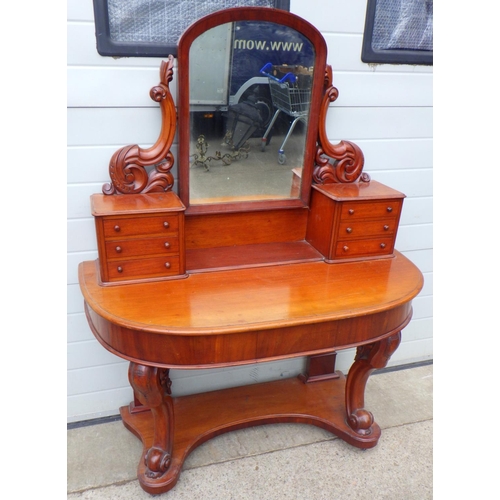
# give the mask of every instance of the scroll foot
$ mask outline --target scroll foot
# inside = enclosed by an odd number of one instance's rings
[[[169,376],[169,370],[137,364],[132,362],[129,368],[129,379],[140,403],[150,408],[153,416],[154,426],[154,432],[153,445],[145,452],[144,461],[146,468],[145,475],[152,479],[157,479],[167,472],[171,464],[173,429],[174,420],[172,399],[170,395],[171,382]]]
[[[146,476],[150,478],[155,479],[161,477],[168,469],[170,465],[171,459],[171,455],[166,450],[156,447],[151,447],[147,452],[144,459],[144,462],[146,466]]]
[[[375,343],[359,347],[356,354],[355,360],[348,373],[346,384],[346,401],[347,421],[352,430],[361,436],[367,436],[372,433],[374,424],[374,418],[371,412],[364,408],[364,395],[367,381],[372,371],[386,366],[390,358],[397,348],[401,340],[401,332],[397,333]]]

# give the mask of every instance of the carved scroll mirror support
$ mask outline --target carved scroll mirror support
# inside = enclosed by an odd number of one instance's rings
[[[175,183],[171,170],[174,164],[174,157],[170,150],[176,131],[176,116],[175,105],[170,91],[169,84],[173,77],[173,70],[174,60],[173,56],[169,56],[167,61],[162,61],[160,69],[160,83],[151,89],[150,93],[151,99],[160,104],[162,116],[162,125],[158,140],[151,148],[144,149],[136,145],[125,146],[116,151],[110,160],[109,171],[111,181],[103,186],[103,193],[108,195],[115,194],[133,194],[170,191]],[[149,171],[146,167],[152,167]]]

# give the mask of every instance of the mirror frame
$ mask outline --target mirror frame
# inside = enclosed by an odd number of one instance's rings
[[[186,208],[186,213],[196,213],[233,212],[302,207],[308,206],[317,149],[319,117],[323,99],[327,51],[326,43],[321,33],[311,24],[298,16],[286,11],[271,8],[251,7],[240,7],[216,12],[193,23],[182,35],[178,44],[178,80],[177,85],[178,129],[178,158],[179,196]],[[315,58],[308,126],[306,136],[300,196],[296,198],[255,201],[238,201],[222,203],[191,205],[189,195],[190,149],[189,55],[191,46],[195,39],[208,30],[222,24],[238,21],[254,21],[266,21],[292,28],[310,40],[315,52]]]

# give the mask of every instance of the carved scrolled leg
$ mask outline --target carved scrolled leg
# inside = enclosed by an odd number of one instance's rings
[[[129,368],[129,380],[140,402],[151,409],[154,423],[154,431],[153,446],[145,453],[146,476],[155,479],[161,477],[169,468],[171,461],[174,417],[173,412],[173,406],[170,389],[171,383],[169,376],[169,370],[137,364],[132,362]]]
[[[385,367],[390,358],[397,348],[401,340],[401,333],[399,332],[393,335],[375,343],[359,347],[356,354],[354,362],[349,371],[346,382],[346,401],[347,421],[350,427],[358,434],[362,436],[367,436],[371,434],[374,421],[373,414],[364,408],[364,397],[367,380],[374,369],[379,369]]]

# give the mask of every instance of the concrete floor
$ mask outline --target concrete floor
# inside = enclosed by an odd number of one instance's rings
[[[299,500],[387,499],[394,500],[424,500],[433,498],[433,398],[433,366],[428,364],[400,370],[374,373],[367,383],[365,403],[382,429],[382,435],[376,448],[364,451],[350,446],[324,430],[303,424],[273,424],[233,432],[214,438],[193,451],[186,461],[178,483],[171,491],[155,497],[167,500]],[[154,498],[141,489],[136,478],[136,468],[142,449],[140,441],[122,426],[121,420],[68,430],[68,500],[132,499],[137,500]]]

